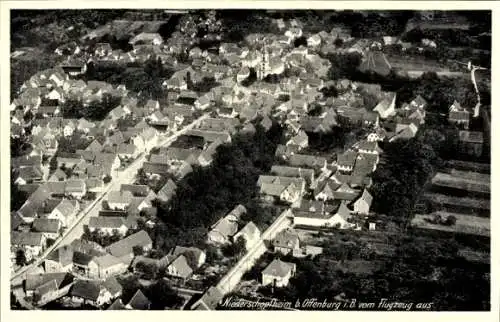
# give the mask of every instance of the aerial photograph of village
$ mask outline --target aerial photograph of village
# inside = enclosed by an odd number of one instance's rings
[[[492,11],[408,10],[92,9],[11,9],[10,14],[10,254],[4,254],[10,264],[10,310],[271,310],[290,311],[490,311],[490,300],[490,157]]]

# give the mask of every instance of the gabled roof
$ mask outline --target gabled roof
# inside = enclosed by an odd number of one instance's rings
[[[152,245],[152,241],[148,234],[143,230],[126,237],[123,239],[110,245],[107,248],[110,254],[119,258],[125,255],[133,253],[133,247],[136,246],[145,247],[149,245]]]
[[[146,185],[124,184],[121,184],[120,189],[121,192],[129,191],[133,196],[140,196],[144,197],[148,195],[148,193],[152,190]]]
[[[368,206],[371,206],[373,199],[372,195],[369,193],[367,189],[364,189],[363,193],[362,194],[358,200],[358,201],[362,201],[366,202]]]
[[[124,225],[125,225],[124,219],[120,217],[104,217],[98,216],[100,217],[92,217],[90,218],[88,226],[94,228],[98,229],[105,228],[114,228],[118,229]]]
[[[70,292],[71,296],[79,297],[88,300],[92,301],[96,301],[99,297],[101,288],[98,282],[90,280],[76,280],[72,287]]]
[[[109,310],[122,310],[126,309],[125,305],[123,304],[121,299],[119,298],[118,298],[106,309]]]
[[[193,310],[215,310],[220,301],[224,298],[222,293],[217,287],[211,286],[202,296],[199,300],[194,303],[192,307]]]
[[[105,255],[98,257],[96,257],[92,260],[101,268],[107,268],[112,267],[118,265],[122,265],[123,263],[117,258],[109,254],[105,254]]]
[[[180,255],[168,266],[170,266],[174,267],[176,271],[178,277],[185,279],[190,276],[193,273],[193,269],[190,267],[186,258],[184,255]]]
[[[11,234],[11,243],[12,245],[23,246],[42,246],[42,239],[43,235],[42,233],[32,232],[22,232],[12,231]]]
[[[277,234],[273,240],[272,244],[273,242],[274,247],[291,248],[296,248],[296,246],[300,244],[300,239],[298,233],[294,230],[290,228],[282,231]]]
[[[258,227],[251,221],[250,221],[237,233],[238,235],[240,234],[249,238],[250,238],[256,235],[260,235],[260,231]]]
[[[68,265],[73,263],[73,257],[74,253],[73,249],[70,245],[67,245],[60,247],[55,250],[48,255],[47,260],[51,260],[59,263],[64,267]]]
[[[131,309],[140,310],[148,310],[150,307],[151,303],[147,297],[145,296],[141,290],[137,290],[127,305],[127,307],[130,307]]]
[[[355,161],[357,156],[357,154],[355,151],[349,150],[342,154],[338,155],[337,160],[337,164],[341,166],[354,166]]]
[[[282,261],[279,259],[274,259],[262,272],[263,275],[273,276],[280,277],[284,277],[293,271],[295,267],[295,264]]]
[[[59,231],[60,225],[60,221],[57,219],[49,219],[37,218],[33,221],[33,225],[32,227],[33,231],[37,232],[48,233],[58,233]]]
[[[131,199],[132,199],[133,195],[130,191],[126,190],[122,191],[110,191],[108,194],[108,203],[112,203],[129,204]]]
[[[65,272],[57,273],[33,274],[27,274],[25,282],[25,290],[34,290],[39,287],[51,281],[55,281],[58,287],[64,284],[69,281],[73,277],[71,275]]]
[[[177,186],[170,178],[163,187],[158,191],[157,195],[158,199],[166,201],[170,200],[175,194],[176,188],[177,190]]]

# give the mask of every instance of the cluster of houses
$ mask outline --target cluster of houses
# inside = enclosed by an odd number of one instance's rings
[[[348,29],[336,28],[307,36],[305,45],[295,47],[294,42],[305,35],[297,22],[275,22],[283,34],[248,34],[242,47],[232,43],[222,43],[217,50],[201,50],[183,37],[171,37],[167,42],[156,32],[136,33],[129,42],[133,49],[129,52],[113,49],[109,43],[98,43],[90,54],[75,44],[56,50],[60,55],[71,54],[67,61],[58,67],[38,73],[26,81],[11,106],[12,136],[21,136],[30,133],[33,150],[29,155],[11,160],[16,171],[15,184],[30,195],[20,209],[11,213],[12,262],[16,260],[18,250],[23,249],[28,261],[40,255],[47,246],[47,239],[57,239],[62,230],[73,223],[88,192],[99,193],[103,188],[105,179],[142,154],[148,155],[141,169],[148,179],[168,178],[157,192],[146,185],[122,184],[119,190],[109,192],[98,215],[90,218],[88,228],[91,233],[122,236],[120,240],[105,248],[94,242],[77,240],[52,252],[43,263],[44,274],[28,275],[26,289],[39,305],[62,298],[99,307],[113,303],[108,309],[148,309],[151,303],[139,289],[127,304],[120,299],[122,289],[115,276],[130,270],[141,276],[156,271],[183,285],[205,264],[206,254],[199,248],[177,246],[161,259],[147,257],[153,243],[145,231],[137,232],[137,219],[143,213],[155,215],[154,199],[167,202],[176,194],[177,182],[191,171],[194,165],[209,166],[218,146],[230,142],[235,132],[255,133],[257,124],[267,131],[272,127],[271,114],[286,125],[286,141],[275,150],[278,161],[266,175],[260,175],[257,183],[263,200],[291,206],[294,227],[337,227],[341,229],[361,229],[360,219],[368,219],[373,198],[370,193],[371,175],[379,163],[381,152],[378,142],[413,138],[425,120],[426,101],[420,96],[396,109],[396,94],[383,92],[375,86],[344,81],[326,81],[331,64],[321,54],[339,51],[338,40],[354,43],[346,50],[363,52],[369,45],[353,40]],[[141,63],[154,56],[176,71],[161,83],[168,94],[165,102],[150,100],[140,104],[123,85],[115,86],[103,82],[75,80],[75,76],[85,73],[89,62],[96,65]],[[241,220],[247,209],[239,205],[212,225],[207,235],[207,243],[219,246],[233,244],[243,237],[248,250],[261,240],[261,231],[254,223]],[[345,122],[367,129],[367,136],[336,156],[321,156],[307,152],[310,133],[327,134]],[[85,106],[102,99],[105,93],[122,99],[103,121],[62,118],[61,107],[69,98],[79,100]],[[299,258],[323,253],[321,248],[303,244],[294,229],[285,229],[272,240],[272,251]],[[262,272],[262,285],[286,286],[296,270],[295,264],[275,259]],[[194,120],[200,112],[207,115],[193,128],[182,134],[169,147],[159,147],[161,133],[166,130],[174,132]],[[215,287],[210,287],[191,308],[196,309],[213,309],[222,295]],[[71,153],[58,151],[59,138],[84,137],[89,142],[85,148]],[[450,121],[466,125],[464,112],[457,102],[450,110]],[[376,106],[364,106],[360,90],[374,92],[378,100]],[[49,171],[42,165],[44,157],[53,157],[58,167]],[[334,86],[340,94],[335,98],[324,95],[321,90]],[[189,66],[175,58],[187,49]],[[103,38],[106,28],[87,36],[93,39]],[[28,110],[37,117],[26,119]],[[313,116],[311,112],[319,106],[320,112]],[[375,229],[374,223],[369,223],[369,229]],[[127,23],[126,28],[138,29]]]

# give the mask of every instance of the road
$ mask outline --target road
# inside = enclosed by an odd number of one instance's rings
[[[25,272],[32,267],[40,265],[51,252],[58,247],[69,244],[74,240],[81,237],[84,231],[83,227],[88,224],[91,217],[97,217],[101,208],[101,201],[104,200],[108,193],[120,189],[121,184],[132,183],[135,179],[136,174],[146,160],[146,153],[129,165],[129,167],[122,171],[118,171],[112,180],[96,198],[91,204],[81,211],[75,223],[65,231],[62,237],[57,240],[51,247],[47,248],[41,256],[33,263],[14,273],[11,277],[11,284],[20,284],[24,278]],[[203,120],[209,117],[208,113],[197,119],[174,134],[161,140],[156,147],[165,147],[170,145],[179,137],[195,127]]]

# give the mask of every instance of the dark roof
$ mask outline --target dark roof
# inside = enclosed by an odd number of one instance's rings
[[[98,282],[94,281],[86,280],[76,280],[72,287],[70,294],[73,296],[79,297],[87,300],[96,301],[99,296],[101,288]]]
[[[107,310],[122,310],[126,309],[125,305],[123,304],[121,299],[117,299],[110,305]]]
[[[34,290],[40,286],[50,281],[55,280],[58,286],[66,285],[72,282],[73,276],[65,272],[60,272],[56,273],[34,274],[28,274],[25,281],[25,290]]]
[[[146,310],[150,308],[151,303],[147,297],[143,294],[141,290],[137,290],[127,305],[131,307],[132,309],[141,310]]]
[[[32,227],[33,231],[37,232],[58,233],[59,231],[60,225],[60,221],[57,219],[46,219],[38,218],[33,221],[33,225]]]
[[[123,288],[119,282],[118,282],[114,276],[110,276],[104,281],[102,286],[106,289],[113,295],[117,294],[122,292]]]
[[[75,264],[83,266],[87,266],[94,257],[94,256],[77,251],[76,250],[73,254],[73,256],[72,260]]]
[[[50,260],[55,261],[59,263],[63,266],[66,266],[73,263],[74,252],[73,251],[72,247],[68,245],[67,245],[60,247],[55,250],[48,255],[47,260]]]

